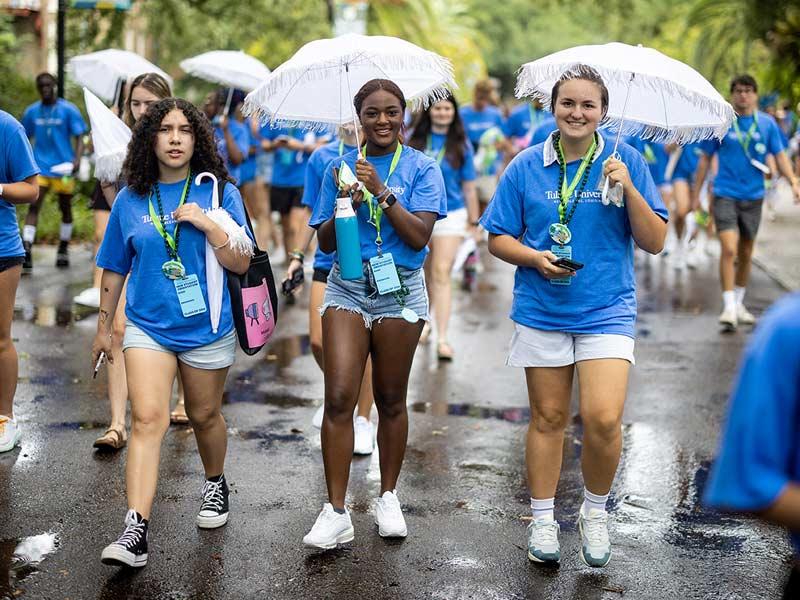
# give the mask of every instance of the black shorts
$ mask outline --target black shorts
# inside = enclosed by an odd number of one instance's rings
[[[292,208],[298,208],[302,207],[301,202],[303,194],[303,187],[280,187],[272,185],[270,195],[271,209],[278,212],[282,215],[286,215],[290,212]]]
[[[3,272],[14,267],[18,265],[22,265],[24,261],[24,256],[17,256],[15,257],[0,257],[0,272]]]
[[[749,200],[745,201],[722,197],[715,197],[713,203],[713,213],[716,226],[718,232],[729,230],[738,230],[742,238],[749,240],[754,240],[759,228],[761,219],[763,200]]]
[[[318,282],[327,284],[327,281],[330,270],[317,268],[314,268],[313,276],[311,281]]]
[[[101,185],[99,181],[97,181],[89,201],[89,208],[93,210],[106,211],[112,211],[103,193]]]

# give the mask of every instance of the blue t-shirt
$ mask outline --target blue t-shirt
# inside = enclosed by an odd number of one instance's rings
[[[669,157],[664,144],[642,139],[635,136],[626,136],[626,143],[633,147],[641,153],[645,160],[656,185],[660,186],[666,183],[665,173]]]
[[[557,129],[556,121],[552,113],[545,113],[533,133],[529,147],[532,147],[546,141],[550,134]]]
[[[785,149],[777,124],[772,117],[757,111],[754,115],[737,117],[738,125],[744,142],[747,137],[747,132],[757,117],[757,125],[748,146],[750,158],[748,158],[733,126],[728,132],[721,142],[715,139],[702,142],[702,151],[708,155],[719,154],[719,169],[713,185],[714,196],[731,198],[735,200],[758,200],[764,197],[764,174],[750,163],[751,158],[765,164],[767,154],[777,154]]]
[[[506,135],[512,138],[526,138],[532,135],[532,134],[542,121],[549,114],[540,109],[534,109],[530,103],[523,103],[513,109],[506,122]]]
[[[20,182],[39,173],[39,169],[35,161],[31,147],[21,124],[8,113],[0,110],[0,185]],[[15,205],[4,200],[0,196],[0,258],[22,256],[24,252],[16,216]]]
[[[800,483],[800,292],[781,298],[761,320],[745,351],[730,403],[717,458],[713,465],[704,498],[705,503],[713,507],[737,511],[759,511],[772,506],[789,482]],[[792,538],[796,555],[800,558],[800,532],[794,532]]]
[[[310,154],[300,151],[294,151],[279,147],[274,153],[275,157],[271,185],[278,187],[303,187],[305,178],[305,173]],[[261,134],[264,139],[273,141],[282,135],[304,142],[306,133],[303,129],[282,127],[272,128],[268,125],[261,128]]]
[[[252,182],[256,176],[257,167],[256,158],[259,152],[260,146],[260,139],[252,133],[250,123],[247,119],[243,124],[247,133],[248,139],[248,151],[244,158],[244,160],[240,166],[240,185]]]
[[[148,208],[148,197],[138,195],[126,186],[118,195],[113,205],[105,235],[96,259],[98,267],[125,275],[130,273],[127,290],[126,317],[158,343],[175,352],[181,352],[207,345],[229,333],[233,327],[232,310],[227,286],[223,284],[222,310],[217,334],[213,333],[210,321],[205,262],[206,248],[206,235],[187,222],[181,225],[178,253],[187,273],[197,275],[206,305],[207,311],[190,317],[183,317],[174,283],[163,275],[161,267],[169,259],[164,240],[152,224]],[[174,233],[175,223],[171,215],[178,206],[184,182],[159,184],[165,218],[164,225],[167,232]],[[233,184],[225,183],[222,206],[238,224],[244,225],[246,221],[240,192]],[[206,179],[200,186],[191,184],[187,202],[197,204],[206,211],[212,207],[212,183]],[[157,204],[154,197],[153,204],[157,212]]]
[[[470,104],[461,108],[459,112],[465,128],[468,138],[473,146],[473,150],[477,150],[480,138],[487,130],[493,127],[498,127],[505,132],[505,122],[501,110],[495,106],[489,105],[485,107],[482,111],[477,111]]]
[[[52,167],[65,162],[73,162],[75,158],[75,151],[72,144],[72,137],[85,134],[88,130],[85,122],[76,106],[70,102],[60,98],[52,105],[45,105],[40,101],[29,106],[24,112],[22,122],[28,137],[33,139],[33,150],[35,159],[41,170],[42,175],[50,177],[61,177],[51,171]]]
[[[387,183],[398,203],[402,204],[409,212],[428,212],[436,214],[439,219],[447,216],[447,200],[444,182],[441,171],[435,161],[421,152],[404,145],[396,169]],[[392,254],[396,265],[409,269],[418,269],[422,266],[428,251],[427,246],[419,251],[413,249],[399,237],[387,216],[383,216],[381,223],[381,236],[383,241],[382,252]],[[325,167],[320,199],[311,217],[310,226],[317,228],[333,216],[338,191],[331,171],[333,166],[338,166],[343,159],[355,174],[356,150],[352,150],[340,159],[334,159]],[[369,207],[363,202],[357,213],[362,254],[362,260],[366,261],[377,255],[375,242],[376,234],[375,227],[369,223]],[[368,156],[367,160],[375,167],[380,178],[386,182],[394,152],[381,156]]]
[[[343,144],[340,140],[336,139],[316,149],[310,156],[306,170],[303,194],[301,203],[310,209],[313,214],[319,202],[321,189],[326,167],[335,159],[355,149],[355,147]],[[330,271],[334,261],[334,253],[325,253],[318,246],[314,258],[314,268]]]
[[[244,160],[248,156],[250,144],[250,135],[246,125],[231,118],[228,121],[228,128],[236,146],[242,154]],[[233,165],[230,160],[224,134],[221,128],[217,126],[214,130],[215,140],[217,144],[218,152],[224,161],[229,173],[238,185],[241,179],[241,169],[243,162],[238,165]]]
[[[474,164],[474,154],[470,145],[465,145],[463,164],[457,170],[451,163],[450,158],[445,155],[438,161],[439,156],[446,143],[446,135],[433,133],[430,140],[431,146],[426,148],[425,153],[430,157],[437,161],[441,169],[444,180],[447,197],[447,209],[448,213],[465,207],[465,201],[463,193],[463,182],[475,180],[476,176]]]
[[[510,319],[527,327],[581,334],[620,334],[633,337],[637,309],[633,263],[634,245],[627,209],[601,203],[602,163],[613,151],[613,140],[605,139],[602,150],[594,161],[580,201],[568,225],[573,235],[571,243],[573,259],[586,265],[567,285],[554,285],[531,267],[517,267]],[[481,220],[481,224],[489,233],[520,238],[524,245],[539,250],[549,250],[555,245],[548,232],[549,226],[559,220],[557,206],[559,199],[559,166],[556,160],[543,167],[543,155],[556,156],[550,141],[522,151],[511,162],[502,176],[494,196]],[[629,170],[634,185],[657,214],[666,221],[668,213],[642,157],[629,145],[621,144],[618,150]],[[576,160],[567,164],[567,177],[570,182],[582,161]]]

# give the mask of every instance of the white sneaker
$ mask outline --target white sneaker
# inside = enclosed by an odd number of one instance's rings
[[[338,544],[350,542],[354,539],[354,531],[349,512],[346,508],[343,514],[336,513],[331,503],[325,503],[311,530],[303,539],[304,545],[325,549],[335,548]]]
[[[367,419],[358,415],[354,425],[354,455],[368,455],[372,453],[374,448],[374,425]]]
[[[605,567],[611,559],[612,554],[608,531],[608,512],[591,508],[587,517],[579,512],[578,527],[581,537],[581,548],[580,555],[585,565],[593,567]]]
[[[73,298],[73,301],[77,304],[93,308],[99,308],[100,302],[100,289],[92,287],[84,290],[78,295]]]
[[[0,415],[0,453],[10,451],[18,444],[21,437],[21,431],[15,420],[6,416]]]
[[[756,320],[754,315],[747,310],[743,303],[737,305],[736,315],[738,323],[745,325],[753,325]]]
[[[324,402],[317,410],[314,415],[312,419],[312,423],[313,427],[320,429],[321,427],[324,415]]]
[[[735,307],[731,307],[723,310],[719,318],[719,322],[725,330],[732,331],[736,329],[738,325],[737,311]]]
[[[700,251],[696,247],[692,247],[687,253],[686,260],[686,264],[688,268],[692,269],[696,269],[700,262],[700,258],[698,255]]]
[[[547,518],[540,518],[532,521],[528,527],[528,556],[529,560],[542,563],[547,562],[558,562],[560,559],[560,548],[558,538],[560,527],[557,521]]]
[[[379,498],[375,499],[375,521],[378,526],[378,532],[381,537],[407,537],[407,528],[400,504],[395,491],[387,491]]]

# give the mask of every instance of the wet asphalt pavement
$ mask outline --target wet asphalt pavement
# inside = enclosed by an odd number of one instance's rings
[[[676,272],[668,258],[638,256],[640,310],[636,357],[624,420],[624,449],[610,504],[613,559],[606,569],[591,569],[580,563],[575,522],[582,495],[580,421],[574,421],[565,444],[564,471],[557,495],[556,517],[561,523],[562,564],[557,570],[535,566],[526,559],[526,526],[530,515],[524,471],[524,438],[529,414],[523,372],[503,366],[512,326],[508,318],[512,270],[490,259],[477,292],[455,294],[451,340],[458,354],[453,364],[437,364],[433,345],[419,348],[411,377],[409,447],[398,490],[409,526],[409,538],[396,543],[378,537],[369,509],[379,487],[377,455],[354,459],[348,501],[357,534],[354,542],[333,552],[313,552],[300,544],[326,497],[318,435],[310,420],[322,397],[322,378],[308,349],[306,300],[280,314],[278,333],[269,349],[253,357],[241,356],[229,375],[224,410],[230,432],[226,474],[230,484],[232,512],[227,527],[203,532],[193,525],[202,484],[202,468],[190,429],[171,428],[162,447],[161,477],[151,522],[149,565],[133,573],[100,564],[100,550],[120,534],[125,511],[124,451],[112,456],[93,453],[92,442],[106,427],[105,375],[91,380],[89,351],[97,316],[70,301],[90,280],[89,251],[73,252],[73,269],[57,273],[44,249],[33,278],[22,280],[13,330],[21,360],[15,411],[25,431],[21,448],[0,456],[0,598],[199,598],[676,599],[779,599],[792,551],[782,531],[749,519],[711,512],[699,506],[731,382],[747,331],[721,335],[715,322],[720,306],[715,260],[710,259],[696,271]],[[746,302],[759,315],[784,292],[759,270],[754,270]]]

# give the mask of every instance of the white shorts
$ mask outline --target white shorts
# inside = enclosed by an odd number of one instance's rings
[[[133,348],[147,349],[167,353],[176,356],[178,360],[196,369],[213,370],[230,367],[234,362],[236,347],[236,333],[234,329],[210,344],[182,352],[174,352],[163,346],[153,339],[145,332],[130,321],[126,321],[125,331],[123,341],[123,351]]]
[[[498,179],[497,175],[484,175],[476,178],[475,182],[476,190],[479,202],[487,204],[491,201],[498,184]]]
[[[466,230],[468,222],[468,212],[466,208],[462,208],[448,212],[446,218],[436,221],[433,228],[432,237],[443,236],[457,236],[464,237],[466,234]]]
[[[513,367],[558,367],[571,365],[584,360],[615,358],[624,359],[635,365],[634,354],[634,338],[618,334],[574,334],[557,331],[540,330],[515,323],[515,331],[512,336],[509,353],[506,364]]]

